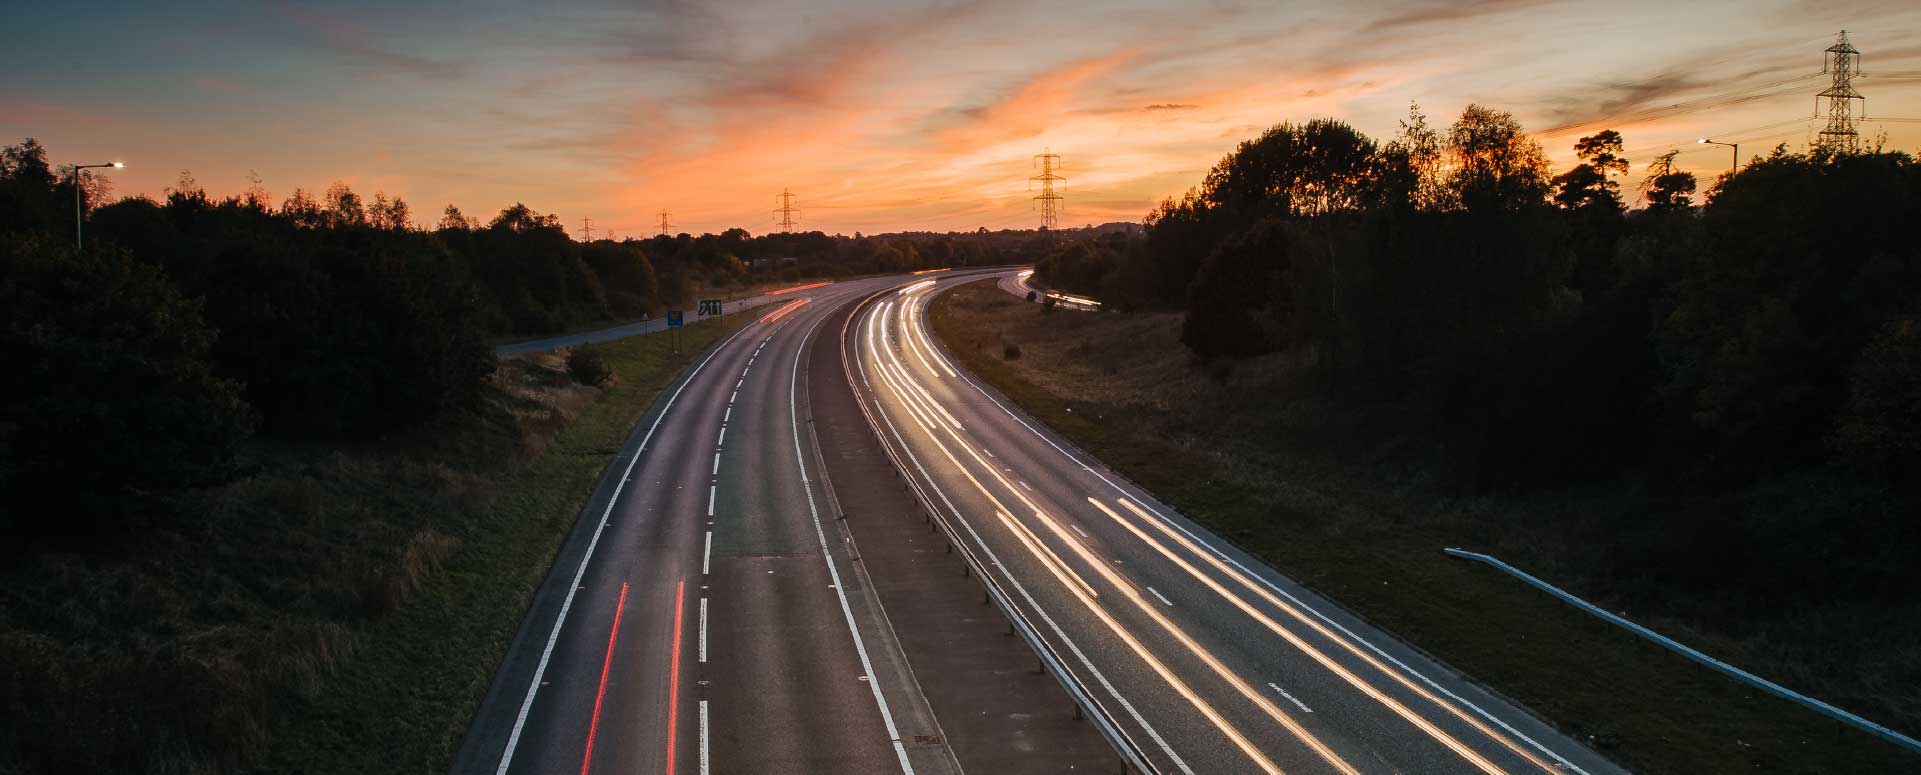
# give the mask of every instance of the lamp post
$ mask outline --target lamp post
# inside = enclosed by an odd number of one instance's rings
[[[1733,160],[1730,170],[1730,175],[1738,171],[1738,143],[1729,143],[1719,142],[1706,138],[1700,138],[1697,142],[1700,144],[1710,144],[1726,146],[1733,149]]]
[[[124,162],[116,162],[97,164],[77,164],[73,166],[73,184],[75,195],[76,221],[76,249],[82,248],[83,198],[82,187],[80,181],[80,171],[89,168],[124,168]]]

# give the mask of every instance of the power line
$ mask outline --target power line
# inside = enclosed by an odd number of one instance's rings
[[[1065,197],[1055,192],[1054,182],[1067,180],[1055,173],[1055,168],[1060,156],[1045,148],[1043,153],[1033,157],[1041,167],[1041,174],[1030,177],[1030,191],[1033,181],[1040,181],[1042,186],[1041,193],[1032,199],[1041,203],[1041,229],[1055,229],[1058,225],[1059,204]]]
[[[1819,134],[1819,145],[1835,152],[1855,152],[1859,147],[1859,134],[1852,112],[1853,100],[1860,99],[1865,104],[1865,97],[1852,87],[1852,79],[1860,75],[1859,60],[1860,52],[1849,43],[1847,32],[1843,29],[1837,37],[1837,42],[1825,50],[1823,72],[1832,73],[1831,87],[1819,93],[1816,98],[1828,98],[1828,124]]]
[[[794,216],[801,211],[793,206],[794,195],[784,188],[782,193],[777,196],[781,206],[772,211],[780,216],[776,223],[782,232],[791,233],[797,224]]]

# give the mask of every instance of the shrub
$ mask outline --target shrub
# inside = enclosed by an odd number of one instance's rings
[[[612,370],[606,363],[602,353],[597,349],[585,346],[574,348],[567,358],[567,368],[574,381],[583,385],[598,387],[606,383],[612,375]]]

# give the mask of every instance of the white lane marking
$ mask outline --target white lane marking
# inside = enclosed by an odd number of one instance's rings
[[[1070,524],[1069,526],[1076,532],[1080,534],[1083,538],[1090,539],[1092,538],[1086,531],[1076,524]]]
[[[726,428],[723,424],[720,430],[717,438],[716,447],[720,447],[724,445],[724,439]]]
[[[1275,683],[1269,681],[1268,685],[1285,698],[1294,704],[1301,710],[1306,713],[1313,713],[1312,709],[1295,697],[1287,692]]]
[[[710,771],[709,742],[709,722],[708,701],[702,699],[698,704],[699,727],[699,742],[698,769],[699,775],[709,775]]]
[[[1068,460],[1096,478],[1120,495],[1131,498],[1160,520],[1206,548],[1211,553],[1275,593],[1284,597],[1352,640],[1462,706],[1471,709],[1475,713],[1578,775],[1589,775],[1586,771],[1566,758],[1484,709],[1423,674],[1276,584],[1263,575],[1255,572],[1194,531],[1151,506],[1145,496],[1127,490],[1076,457],[1014,412],[969,377],[961,376],[964,381],[1008,416]]]
[[[876,391],[875,405],[880,418],[886,425],[890,434],[921,476],[996,567],[1003,568],[1003,575],[1026,602],[1099,685],[1120,704],[1129,716],[1185,775],[1195,775],[1194,771],[1132,703],[1092,661],[1015,575],[1005,571],[1006,566],[946,493],[935,481],[886,411]],[[874,307],[869,307],[868,345],[873,348],[872,324],[877,317]],[[873,389],[864,363],[857,356],[854,361],[861,371],[863,382]],[[878,352],[875,352],[876,368],[880,368]]]
[[[798,366],[802,356],[806,351],[806,343],[826,316],[818,318],[802,337],[790,373],[790,423],[793,435],[797,466],[824,562],[829,572],[846,624],[850,631],[865,675],[875,675],[861,634],[855,621],[837,569],[830,553],[807,471],[798,428],[797,401]],[[882,717],[904,775],[914,775],[914,770],[887,702],[877,681],[869,681],[869,686]]]
[[[1171,600],[1170,600],[1151,586],[1147,586],[1146,588],[1150,593],[1164,604],[1170,607],[1174,605]]]
[[[730,407],[734,403],[737,396],[738,390],[736,390],[730,394],[729,403]]]
[[[708,661],[707,654],[708,598],[702,597],[699,601],[698,657],[700,664]]]
[[[739,381],[738,379],[735,388],[738,389],[744,382],[744,375]]]
[[[1031,493],[1035,489],[1029,485],[1023,480],[1017,480],[1022,487],[1030,491]]]
[[[712,541],[712,531],[706,531],[705,538],[705,543],[703,552],[702,571],[702,575],[708,575],[710,570],[710,565]]]
[[[716,451],[714,455],[713,464],[713,469],[712,474],[717,475],[720,462],[720,452]]]
[[[729,405],[726,410],[724,414],[723,421],[724,423],[730,421],[731,417],[731,410],[733,406]]]
[[[984,447],[980,448],[988,457],[992,458],[996,457],[991,451]]]
[[[707,516],[713,516],[715,512],[715,504],[717,489],[717,485],[710,484],[710,496],[707,511]]]
[[[711,360],[746,328],[731,335],[702,360],[669,397],[661,412],[650,426],[639,447],[629,462],[607,506],[578,567],[538,662],[496,771],[496,775],[505,775],[509,768],[534,700],[576,593],[613,508],[617,503],[625,484],[653,435],[687,385],[691,383]]]

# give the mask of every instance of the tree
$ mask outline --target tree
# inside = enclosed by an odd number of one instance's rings
[[[54,229],[64,211],[57,178],[47,161],[45,148],[33,138],[27,138],[19,144],[0,148],[0,234],[11,233],[42,232]],[[71,201],[71,188],[65,191],[67,203]]]
[[[1452,167],[1448,182],[1448,194],[1453,203],[1470,211],[1491,210],[1511,210],[1535,206],[1543,202],[1548,188],[1547,163],[1539,144],[1528,138],[1518,121],[1509,113],[1474,104],[1467,107],[1448,131],[1447,151]]]
[[[1622,136],[1614,130],[1605,130],[1597,134],[1580,138],[1574,149],[1583,162],[1554,180],[1555,200],[1563,208],[1573,210],[1595,209],[1608,212],[1618,212],[1624,208],[1619,193],[1619,185],[1610,176],[1626,173],[1629,167],[1628,161],[1618,155],[1622,149]]]
[[[64,239],[0,236],[0,356],[9,364],[0,377],[0,493],[13,502],[0,509],[8,535],[44,535],[79,529],[82,533],[106,527],[90,521],[121,511],[86,507],[102,499],[137,491],[168,490],[204,484],[224,476],[238,444],[251,428],[252,418],[236,383],[214,376],[208,360],[215,335],[202,319],[199,304],[184,297],[157,268],[110,247],[76,251]],[[84,506],[49,520],[26,504],[77,498]]]
[[[458,207],[450,203],[445,208],[441,219],[438,223],[437,229],[443,231],[471,231],[478,227],[477,220],[465,216]]]
[[[346,183],[336,182],[329,187],[324,198],[328,216],[336,226],[358,226],[367,224],[367,214],[361,198]]]
[[[1674,150],[1659,156],[1647,166],[1647,176],[1642,181],[1641,188],[1651,211],[1684,210],[1692,206],[1691,195],[1696,191],[1697,181],[1694,174],[1674,169],[1673,161],[1680,151]]]

